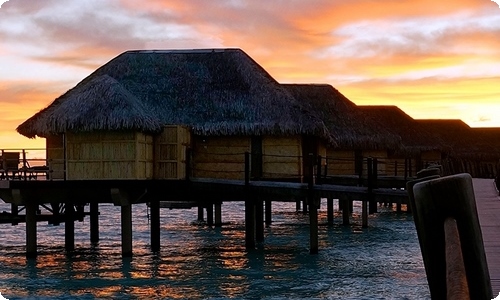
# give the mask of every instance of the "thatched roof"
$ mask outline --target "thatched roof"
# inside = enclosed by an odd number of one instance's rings
[[[482,159],[498,158],[499,153],[498,149],[495,149],[494,142],[490,141],[487,134],[481,132],[489,130],[474,130],[461,120],[453,119],[418,119],[417,122],[428,131],[431,131],[440,136],[440,137],[452,150],[451,155],[457,157],[465,158]],[[495,136],[494,130],[492,131],[493,137]]]
[[[382,121],[386,129],[398,135],[402,138],[402,142],[404,146],[403,152],[409,154],[416,154],[422,151],[438,150],[439,151],[446,152],[449,150],[441,138],[418,124],[415,120],[399,108],[396,106],[360,106],[359,107],[368,117]]]
[[[347,98],[336,89],[330,85],[324,84],[283,84],[299,102],[319,116],[323,121],[337,142],[338,148],[347,149],[362,149],[366,150],[395,149],[401,147],[401,138],[397,135],[387,130],[378,122],[370,118],[366,118],[356,105]]]
[[[190,126],[196,135],[254,135],[269,134],[276,135],[309,134],[331,139],[322,121],[307,111],[275,80],[260,66],[240,49],[211,49],[200,50],[127,51],[108,62],[54,101],[47,107],[28,119],[17,128],[18,132],[28,137],[45,136],[71,131],[120,130],[135,130],[147,132],[158,132],[167,124],[176,124]]]

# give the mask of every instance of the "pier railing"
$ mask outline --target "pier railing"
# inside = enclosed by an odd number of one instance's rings
[[[9,149],[0,149],[0,180],[49,180],[52,171],[50,167],[52,163],[47,160],[45,148],[18,149],[13,148]]]
[[[481,231],[477,211],[474,193],[470,174],[458,174],[439,178],[439,169],[429,169],[420,173],[421,178],[408,182],[407,186],[417,232],[432,299],[493,299],[492,290]]]

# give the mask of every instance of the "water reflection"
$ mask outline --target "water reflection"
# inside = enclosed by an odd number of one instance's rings
[[[398,298],[419,299],[428,297],[425,275],[411,217],[387,211],[370,217],[370,228],[360,228],[361,221],[356,210],[352,222],[359,225],[345,227],[339,224],[341,217],[338,212],[335,226],[320,226],[319,239],[321,252],[315,256],[308,255],[309,237],[308,216],[295,212],[295,203],[273,205],[273,224],[265,230],[266,240],[253,251],[245,251],[243,206],[237,202],[223,205],[223,228],[209,228],[192,222],[197,219],[197,210],[162,210],[161,247],[160,253],[150,253],[149,226],[145,206],[135,206],[133,227],[134,257],[122,259],[120,231],[116,229],[119,222],[119,209],[112,206],[102,206],[100,219],[101,241],[93,246],[89,240],[88,222],[76,223],[75,236],[76,250],[68,256],[64,249],[64,226],[39,225],[39,256],[34,260],[26,260],[24,256],[24,237],[23,226],[13,227],[0,225],[0,232],[7,241],[0,246],[0,292],[9,299],[41,298],[69,299],[73,298],[94,299],[119,298],[155,299],[234,298],[241,299],[256,298],[291,299],[322,298],[345,299]],[[320,211],[320,222],[326,223],[326,214]]]

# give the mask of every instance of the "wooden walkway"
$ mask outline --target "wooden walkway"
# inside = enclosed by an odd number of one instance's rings
[[[489,179],[473,179],[474,190],[475,194],[477,209],[483,237],[483,241],[485,249],[491,281],[493,295],[496,296],[500,293],[500,199],[493,180]]]

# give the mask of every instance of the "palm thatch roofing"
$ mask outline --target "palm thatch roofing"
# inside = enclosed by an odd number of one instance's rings
[[[354,149],[373,150],[396,149],[401,148],[401,137],[385,129],[378,121],[368,118],[358,109],[357,105],[352,102],[331,85],[323,84],[284,84],[283,86],[308,109],[312,111],[321,118],[330,132],[335,138],[340,149]]]
[[[332,142],[330,135],[321,120],[306,110],[274,79],[256,62],[240,49],[208,49],[204,50],[172,50],[126,51],[99,68],[71,89],[56,99],[49,105],[18,126],[17,131],[21,134],[31,138],[37,136],[44,137],[69,131],[74,132],[89,132],[99,130],[134,130],[146,132],[159,132],[165,124],[185,125],[191,127],[195,134],[204,135],[284,135],[305,134],[318,136]]]
[[[440,137],[436,135],[431,131],[427,130],[421,126],[411,117],[399,108],[396,106],[373,105],[375,106],[359,106],[359,109],[363,111],[370,118],[382,121],[386,129],[401,137],[404,148],[400,151],[396,151],[396,153],[414,155],[424,151],[430,151],[435,150],[443,152],[448,152],[448,148]]]
[[[452,149],[451,155],[458,158],[475,159],[499,159],[499,149],[495,149],[494,145],[487,133],[481,133],[481,130],[474,130],[461,120],[455,119],[418,119],[417,122],[427,130],[434,132],[437,135]],[[497,132],[496,137],[499,137],[500,132]],[[495,137],[494,131],[492,131],[493,137]]]

